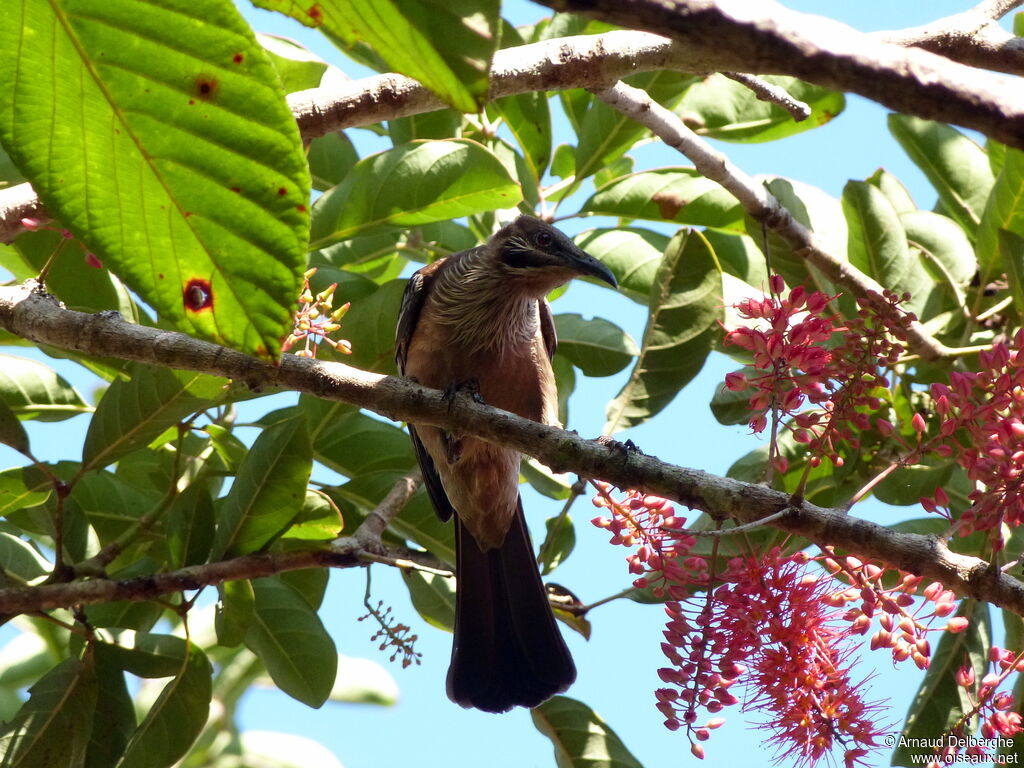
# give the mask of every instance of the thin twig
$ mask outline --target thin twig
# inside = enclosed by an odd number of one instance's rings
[[[796,122],[800,122],[809,118],[812,113],[811,107],[805,103],[794,98],[783,88],[768,82],[761,78],[748,74],[732,72],[721,72],[722,75],[743,85],[753,92],[759,100],[775,104],[788,111]]]
[[[687,535],[697,537],[723,537],[758,529],[784,517],[790,513],[791,509],[783,509],[761,519],[726,529],[702,530],[696,530],[681,528],[662,527],[662,530],[668,533],[678,535]]]

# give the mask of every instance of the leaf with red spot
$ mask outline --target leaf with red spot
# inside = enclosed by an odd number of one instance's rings
[[[300,137],[270,58],[230,0],[55,0],[45,3],[5,5],[4,24],[0,26],[0,81],[11,85],[0,92],[0,142],[52,214],[84,243],[85,249],[157,311],[163,321],[185,331],[254,354],[277,357],[300,286],[308,229],[309,174]]]

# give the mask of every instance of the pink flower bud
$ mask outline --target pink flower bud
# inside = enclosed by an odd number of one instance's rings
[[[911,425],[915,432],[922,434],[926,429],[926,423],[923,417],[920,413],[915,413],[911,421]]]
[[[785,289],[785,282],[781,275],[777,274],[773,274],[770,278],[769,282],[770,290],[774,295],[780,295]]]
[[[41,220],[28,217],[20,219],[20,223],[22,227],[29,231],[38,231],[42,226]]]
[[[967,629],[970,623],[968,617],[954,617],[946,624],[946,630],[952,633],[959,633]]]

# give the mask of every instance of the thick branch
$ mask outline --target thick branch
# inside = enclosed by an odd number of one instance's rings
[[[899,112],[972,128],[1012,146],[1024,149],[1024,85],[1017,79],[974,69],[921,49],[889,44],[831,19],[792,11],[769,0],[754,3],[747,0],[534,0],[555,10],[577,12],[619,25],[664,35],[684,45],[692,70],[792,75],[837,90],[857,93]]]
[[[594,92],[600,99],[649,128],[655,135],[690,159],[701,174],[718,183],[735,196],[752,217],[780,235],[790,246],[835,283],[862,297],[872,292],[882,295],[883,287],[844,260],[829,252],[814,233],[791,215],[767,189],[750,177],[688,128],[676,114],[653,101],[646,92],[621,83]],[[914,352],[927,359],[935,360],[951,352],[915,321],[907,329],[909,343]]]
[[[627,452],[475,402],[469,397],[446,398],[444,394],[402,379],[375,374],[342,365],[285,355],[278,366],[182,334],[129,324],[112,315],[90,315],[60,308],[52,298],[23,287],[0,287],[0,326],[26,339],[86,354],[112,357],[229,377],[263,389],[284,388],[357,405],[396,420],[441,426],[457,434],[471,434],[534,456],[556,472],[572,471],[587,477],[600,477],[622,488],[635,488],[665,497],[720,519],[731,519],[742,525],[790,508],[789,495],[768,488],[673,465],[651,456]],[[774,527],[809,539],[822,546],[830,544],[943,583],[958,592],[1024,615],[1024,584],[979,559],[950,552],[943,543],[933,537],[901,533],[845,514],[805,503],[770,523]],[[87,582],[84,600],[141,599],[150,582],[143,580],[125,585]],[[151,578],[182,579],[167,588],[171,591],[189,587],[185,582],[191,569]],[[225,562],[209,573],[211,578],[231,578],[235,567]],[[335,556],[341,564],[355,557],[354,550],[345,549]],[[263,568],[278,568],[281,562],[271,558]],[[40,588],[60,591],[64,586]],[[357,541],[343,546],[359,547]]]
[[[875,37],[885,42],[903,46],[916,46],[964,64],[1019,75],[1024,74],[1024,41],[1004,29],[998,23],[998,19],[1022,4],[1024,0],[989,0],[971,9],[918,27],[896,31],[875,33]]]

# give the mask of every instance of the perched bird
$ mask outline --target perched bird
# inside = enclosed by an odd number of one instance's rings
[[[459,705],[500,713],[517,706],[533,707],[569,687],[576,678],[574,663],[554,620],[528,533],[518,489],[520,453],[473,437],[458,437],[436,426],[409,426],[428,494],[441,520],[455,519],[457,595],[453,650],[447,681],[447,696]],[[410,279],[403,298],[396,335],[396,357],[400,373],[424,385],[451,392],[465,385],[474,389],[486,403],[545,424],[557,425],[557,393],[551,361],[557,343],[547,293],[577,276],[589,275],[618,287],[610,270],[549,224],[525,214],[493,235],[484,245],[440,259],[418,270]]]

